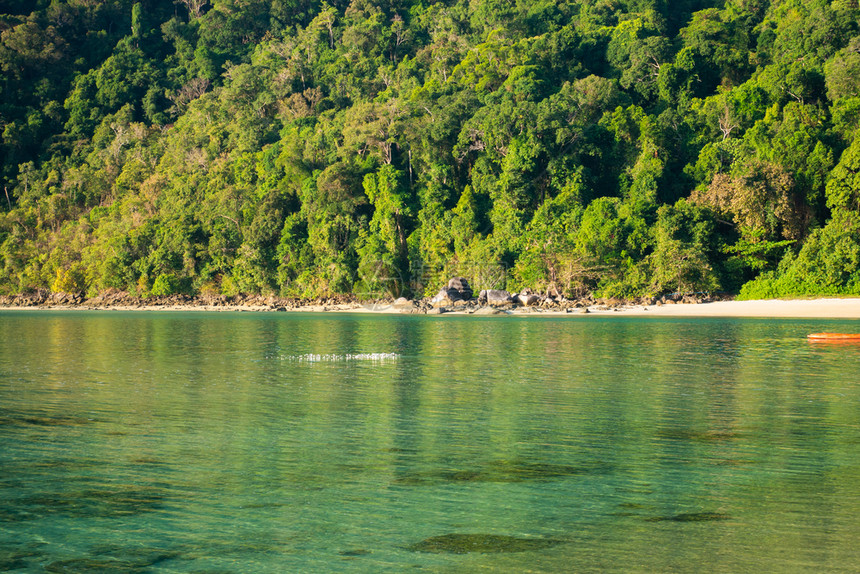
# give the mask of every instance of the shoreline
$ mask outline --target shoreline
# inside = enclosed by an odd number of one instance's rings
[[[719,301],[697,304],[689,304],[654,306],[636,306],[620,313],[624,315],[673,317],[780,318],[854,319],[860,319],[860,298],[821,298],[819,299],[761,300],[739,301]]]
[[[339,302],[324,303],[314,302],[293,304],[289,306],[247,303],[223,303],[213,304],[180,302],[121,304],[46,303],[34,305],[20,305],[0,304],[0,311],[120,311],[227,312],[350,313],[384,315],[409,314],[501,316],[527,316],[564,317],[588,316],[659,317],[791,318],[844,319],[860,319],[860,298],[821,298],[811,299],[734,301],[716,301],[696,303],[654,304],[597,304],[565,309],[524,306],[509,308],[499,308],[487,305],[466,307],[462,306],[423,308],[414,304]]]

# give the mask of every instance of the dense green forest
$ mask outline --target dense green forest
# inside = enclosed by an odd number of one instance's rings
[[[113,288],[139,295],[260,293],[310,297],[339,293],[432,293],[451,275],[465,275],[476,288],[509,287],[622,297],[671,292],[728,291],[751,297],[860,292],[860,11],[857,0],[351,0],[183,0],[172,3],[154,0],[0,0],[0,187],[0,294],[39,289],[93,294]]]

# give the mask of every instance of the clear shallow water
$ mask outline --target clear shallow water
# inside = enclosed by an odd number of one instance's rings
[[[860,345],[809,344],[804,336],[811,331],[860,331],[858,321],[713,319],[444,317],[215,313],[0,312],[0,571],[103,572],[513,572],[609,571],[856,572],[860,555]]]

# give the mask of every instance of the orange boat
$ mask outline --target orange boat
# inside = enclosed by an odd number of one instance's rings
[[[852,340],[860,341],[860,334],[854,333],[828,333],[815,333],[807,335],[809,340],[839,340],[841,341]]]

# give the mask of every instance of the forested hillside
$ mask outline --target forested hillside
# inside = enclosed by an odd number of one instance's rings
[[[32,2],[0,0],[0,187],[0,294],[40,288],[93,294],[112,288],[143,296],[176,293],[258,293],[308,297],[336,293],[433,293],[451,274],[468,276],[476,289],[502,286],[622,297],[669,292],[730,291],[749,297],[860,292],[860,11],[857,0],[578,0],[179,0],[60,0]]]

